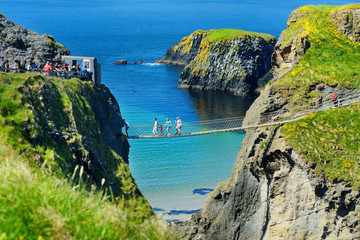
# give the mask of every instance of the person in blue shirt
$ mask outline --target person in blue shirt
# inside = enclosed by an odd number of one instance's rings
[[[170,122],[169,118],[167,118],[166,123],[165,122],[164,126],[166,129],[168,133],[168,135],[171,135],[170,131],[171,125],[171,120]]]
[[[0,59],[0,71],[4,71],[3,70],[5,67],[5,63],[4,56],[1,56]]]

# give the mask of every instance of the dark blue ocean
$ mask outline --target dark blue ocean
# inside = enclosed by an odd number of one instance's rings
[[[223,93],[181,90],[176,88],[181,69],[177,67],[155,64],[154,60],[162,58],[168,48],[180,41],[184,37],[199,29],[207,30],[215,28],[233,28],[272,34],[278,38],[282,30],[286,28],[287,19],[290,13],[299,6],[311,4],[346,4],[352,2],[336,0],[329,1],[307,0],[292,1],[238,0],[110,0],[60,0],[56,1],[34,0],[30,1],[0,0],[0,12],[12,21],[39,33],[53,35],[56,40],[71,50],[71,55],[82,56],[95,56],[102,65],[102,82],[108,86],[119,103],[123,117],[131,124],[152,123],[154,117],[158,117],[160,123],[165,123],[166,116],[172,120],[179,115],[183,122],[238,116],[243,116],[253,100],[236,98]],[[212,189],[229,177],[245,134],[240,132],[193,137],[153,140],[130,140],[130,169],[142,192],[163,219],[187,219],[189,214],[176,215],[176,211],[201,209],[207,196],[192,192],[196,189]],[[112,63],[119,59],[125,59],[129,62],[143,60],[145,64],[119,66]],[[172,210],[175,215],[167,215]]]

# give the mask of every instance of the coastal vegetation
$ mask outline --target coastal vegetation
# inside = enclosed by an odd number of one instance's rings
[[[288,99],[295,106],[299,103],[304,107],[308,107],[312,103],[316,102],[320,95],[316,92],[316,88],[321,88],[326,85],[341,88],[353,88],[360,89],[360,83],[359,79],[360,75],[360,44],[352,40],[347,36],[340,33],[335,23],[336,14],[339,10],[348,9],[360,8],[360,4],[352,4],[343,6],[325,6],[323,5],[302,7],[295,11],[301,16],[285,30],[283,32],[283,46],[287,45],[295,38],[308,37],[311,46],[302,57],[300,61],[290,70],[285,68],[279,70],[272,82],[275,89],[284,97]]]
[[[296,10],[301,17],[284,31],[284,46],[299,34],[309,38],[311,46],[302,57],[300,61],[290,70],[283,69],[279,71],[279,75],[272,81],[274,87],[278,94],[289,100],[295,111],[307,108],[323,96],[316,90],[321,90],[327,86],[336,87],[341,90],[345,88],[352,89],[360,89],[360,64],[360,44],[339,33],[335,21],[337,17],[336,13],[340,10],[360,9],[360,3],[343,6],[306,6]],[[360,190],[360,150],[359,145],[360,125],[359,104],[354,104],[348,107],[313,113],[306,117],[293,123],[286,124],[283,128],[287,141],[303,156],[318,175],[333,181],[344,181],[351,185],[353,189]]]
[[[236,29],[231,29],[226,28],[222,29],[213,29],[208,31],[207,34],[207,38],[209,42],[211,42],[221,40],[227,40],[240,38],[247,37],[261,37],[265,40],[268,41],[274,38],[273,37],[273,36],[269,34],[261,33],[254,32]]]
[[[167,239],[172,238],[156,219],[151,208],[138,189],[127,165],[122,158],[102,142],[98,124],[89,102],[97,95],[92,83],[75,79],[63,80],[34,73],[26,74],[17,74],[0,72],[0,79],[0,177],[0,210],[1,214],[0,225],[0,239],[62,239],[66,238],[81,239],[120,239]]]
[[[302,119],[295,122],[284,125],[283,129],[287,140],[296,151],[303,155],[316,174],[332,181],[346,181],[355,190],[360,190],[360,104],[356,103],[344,108],[338,108],[320,112],[313,113]]]
[[[65,50],[69,50],[61,44],[55,41],[53,36],[46,34],[45,34],[42,36],[46,38],[48,43],[50,47],[54,49],[59,48]]]
[[[155,218],[148,218],[141,220],[133,215],[133,211],[125,201],[111,202],[109,196],[105,195],[98,191],[88,191],[83,188],[81,182],[70,184],[64,179],[59,178],[41,169],[35,169],[26,162],[33,159],[25,159],[8,146],[0,145],[0,149],[7,152],[6,157],[2,157],[0,168],[1,179],[0,184],[0,211],[1,215],[0,222],[0,239],[84,239],[173,239],[164,226],[159,223]]]

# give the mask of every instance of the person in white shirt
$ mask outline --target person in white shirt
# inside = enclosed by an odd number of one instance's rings
[[[182,123],[179,117],[177,117],[177,119],[176,124],[177,122],[176,130],[176,134],[177,134],[181,135],[181,131]]]
[[[156,132],[157,137],[159,135],[158,132],[159,125],[157,120],[158,119],[154,118],[154,126],[153,131],[153,135],[154,137]]]

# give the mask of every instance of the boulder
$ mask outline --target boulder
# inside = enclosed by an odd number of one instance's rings
[[[127,64],[127,60],[123,59],[119,59],[121,60],[117,60],[113,63],[115,64],[120,65],[126,65]]]
[[[141,64],[144,62],[142,60],[138,60],[138,61],[131,62],[130,64],[134,65],[137,64]]]

